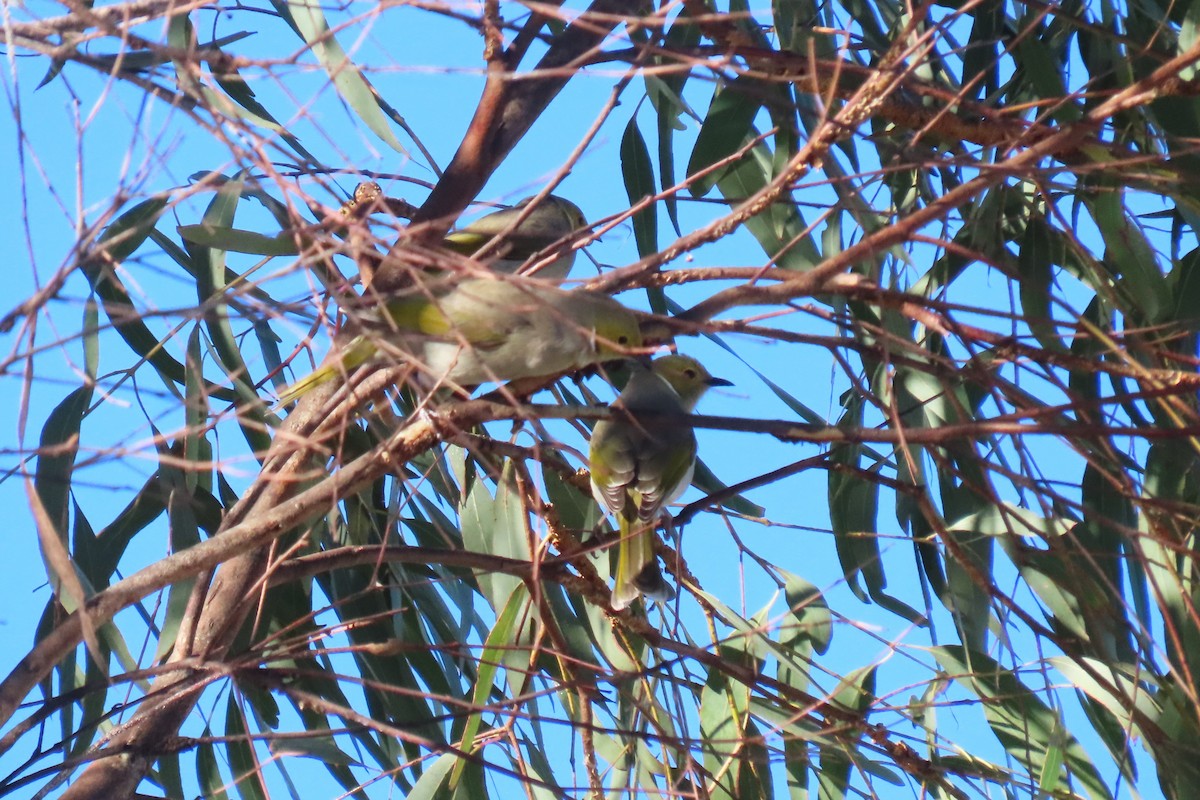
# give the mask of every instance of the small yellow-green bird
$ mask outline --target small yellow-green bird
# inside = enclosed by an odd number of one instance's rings
[[[423,293],[398,298],[371,312],[375,319],[359,318],[373,329],[352,339],[335,358],[280,393],[280,405],[289,403],[322,383],[338,379],[376,357],[389,343],[411,355],[415,365],[432,382],[447,381],[459,387],[567,372],[599,362],[627,356],[643,344],[637,319],[631,311],[606,294],[583,290],[568,291],[514,278],[482,278],[461,281],[446,293],[431,297]]]
[[[587,226],[583,212],[572,201],[550,194],[530,210],[526,210],[535,197],[525,198],[512,207],[484,215],[460,230],[447,234],[443,242],[447,248],[466,256],[473,255],[498,236],[503,235],[502,241],[492,255],[498,257],[487,266],[495,272],[513,273],[526,264],[532,256]],[[575,249],[569,249],[552,260],[522,274],[557,284],[565,279],[575,261]]]
[[[665,507],[679,497],[690,485],[696,461],[697,441],[693,429],[685,420],[657,418],[644,420],[601,420],[593,430],[589,452],[592,492],[599,505],[617,518],[620,536],[611,606],[616,610],[624,609],[642,593],[658,599],[669,599],[673,594],[658,569],[654,548],[654,525]],[[729,381],[714,377],[695,359],[681,355],[666,355],[648,365],[634,361],[634,373],[612,406],[635,414],[639,411],[683,415],[691,412],[709,387],[732,385]]]

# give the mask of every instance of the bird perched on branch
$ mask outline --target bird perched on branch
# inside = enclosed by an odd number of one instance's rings
[[[448,382],[459,387],[562,373],[634,353],[643,343],[638,321],[631,311],[606,294],[583,290],[568,291],[521,279],[481,278],[461,281],[443,293],[413,293],[386,302],[379,307],[358,314],[357,326],[368,329],[351,340],[322,366],[281,393],[280,405],[291,402],[320,384],[344,378],[349,372],[394,348],[398,357],[407,358],[433,383]]]
[[[634,361],[634,373],[611,408],[627,412],[634,418],[601,420],[593,430],[589,452],[593,495],[602,508],[617,518],[620,536],[611,605],[616,611],[626,608],[642,593],[662,601],[674,595],[658,568],[654,547],[654,528],[665,507],[679,497],[690,485],[696,461],[697,443],[693,428],[682,417],[692,411],[703,394],[712,386],[730,386],[730,381],[714,377],[695,359],[680,355],[666,355],[648,365]],[[638,420],[639,412],[655,414]]]
[[[550,194],[530,209],[535,197],[525,198],[512,207],[484,215],[462,229],[446,235],[443,243],[446,248],[467,256],[473,256],[491,241],[498,242],[490,255],[499,257],[487,265],[495,272],[513,273],[527,264],[532,257],[585,227],[587,223],[582,211],[573,202]],[[566,278],[575,260],[575,250],[570,248],[547,263],[530,265],[522,274],[558,284]]]

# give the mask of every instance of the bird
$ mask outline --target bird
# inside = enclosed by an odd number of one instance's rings
[[[496,277],[462,280],[442,294],[411,293],[356,314],[356,324],[366,330],[349,341],[333,358],[280,393],[279,406],[288,404],[319,385],[340,378],[393,348],[411,355],[426,379],[459,387],[531,377],[540,377],[580,369],[595,363],[626,357],[641,347],[642,338],[637,319],[631,311],[607,294],[581,289],[570,291],[528,280]]]
[[[617,612],[629,606],[641,593],[662,601],[674,596],[658,569],[654,548],[654,525],[666,506],[679,497],[691,483],[697,456],[697,441],[693,429],[682,416],[691,412],[705,392],[711,387],[733,385],[730,381],[712,376],[698,361],[688,356],[673,354],[660,357],[649,364],[634,360],[632,376],[611,407],[624,410],[635,416],[639,412],[652,412],[666,416],[647,420],[613,418],[602,420],[594,427],[589,448],[592,493],[602,509],[616,517],[620,535],[611,605]]]
[[[490,242],[501,236],[500,242],[492,254],[499,257],[487,265],[495,272],[514,273],[527,264],[534,255],[566,239],[569,235],[586,227],[587,223],[582,211],[572,202],[556,195],[548,195],[529,211],[528,206],[537,198],[528,197],[509,208],[484,215],[460,230],[448,233],[442,242],[446,248],[465,256],[472,256]],[[565,280],[575,260],[575,249],[570,249],[550,261],[522,274],[556,284]]]

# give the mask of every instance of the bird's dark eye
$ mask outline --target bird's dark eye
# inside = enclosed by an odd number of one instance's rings
[[[628,344],[629,338],[628,336],[621,336],[617,340],[617,344],[624,345]]]
[[[686,369],[684,372],[684,376],[690,379],[697,377],[697,372],[693,369]]]

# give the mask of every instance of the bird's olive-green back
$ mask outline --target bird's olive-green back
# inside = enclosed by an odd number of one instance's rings
[[[505,238],[510,246],[508,258],[525,258],[586,225],[586,220],[581,210],[573,202],[551,195],[542,200]],[[487,214],[471,223],[461,230],[452,232],[445,237],[444,243],[447,248],[464,255],[471,255],[496,236],[511,227],[521,216],[533,198],[526,198],[511,208]]]
[[[584,290],[564,291],[553,287],[531,286],[507,280],[474,279],[461,282],[452,291],[435,298],[421,295],[399,298],[388,303],[386,308],[389,317],[398,330],[436,337],[461,339],[477,347],[487,347],[505,339],[520,329],[548,327],[535,325],[538,315],[551,315],[555,319],[570,323],[593,338],[595,349],[602,353],[625,355],[629,349],[641,347],[642,339],[636,316],[616,300],[604,294]]]

